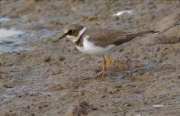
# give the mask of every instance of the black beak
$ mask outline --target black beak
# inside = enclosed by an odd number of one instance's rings
[[[62,38],[66,37],[67,33],[65,33],[60,37],[58,38],[60,39],[64,39]]]

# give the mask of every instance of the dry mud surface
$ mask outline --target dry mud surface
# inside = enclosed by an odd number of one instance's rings
[[[180,16],[180,5],[179,0],[158,0],[154,1],[148,0],[132,0],[106,1],[100,0],[92,1],[88,0],[82,1],[40,0],[0,0],[1,10],[1,17],[10,17],[10,21],[1,22],[1,27],[10,28],[14,28],[22,30],[26,33],[16,37],[22,39],[23,43],[14,45],[14,50],[18,45],[27,49],[28,45],[32,49],[17,51],[5,52],[0,54],[0,115],[3,116],[179,116],[180,114]],[[64,27],[72,23],[77,23],[82,24],[88,27],[100,27],[113,28],[129,32],[137,32],[145,30],[152,29],[160,32],[156,34],[151,34],[141,37],[139,37],[124,45],[117,51],[111,54],[114,63],[107,69],[104,78],[95,78],[101,69],[102,62],[100,56],[91,56],[80,53],[71,42],[66,39],[59,41],[56,40],[63,32]],[[113,14],[123,10],[133,10],[132,14],[126,13],[120,16],[113,16]]]

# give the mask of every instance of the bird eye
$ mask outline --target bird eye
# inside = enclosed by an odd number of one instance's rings
[[[70,35],[74,33],[74,30],[69,30],[68,33]]]

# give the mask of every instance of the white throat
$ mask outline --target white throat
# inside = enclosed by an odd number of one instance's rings
[[[67,38],[71,39],[74,43],[77,41],[86,30],[85,26],[81,31],[80,30],[77,37],[67,35]]]

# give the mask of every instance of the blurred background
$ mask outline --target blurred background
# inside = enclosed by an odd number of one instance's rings
[[[29,116],[64,116],[150,116],[168,116],[172,115],[177,116],[180,114],[180,49],[180,0],[0,0],[0,115],[5,116],[20,116],[24,115]],[[133,33],[148,30],[160,31],[156,34],[151,34],[144,37],[139,37],[123,46],[119,51],[112,54],[113,63],[107,70],[105,78],[99,79],[93,79],[101,69],[101,57],[97,56],[91,56],[80,53],[70,41],[66,39],[59,41],[57,40],[63,33],[64,28],[68,25],[74,23],[80,24],[89,27],[94,27],[111,28]]]

